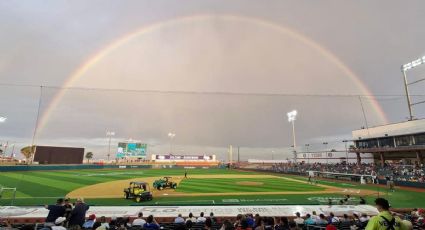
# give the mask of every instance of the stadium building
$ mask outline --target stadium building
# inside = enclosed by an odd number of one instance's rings
[[[418,120],[411,120],[403,122],[373,127],[365,129],[355,130],[352,133],[354,143],[354,147],[350,148],[350,152],[356,153],[359,162],[362,161],[361,156],[368,153],[373,154],[374,160],[376,163],[393,162],[398,162],[402,161],[403,164],[420,164],[424,163],[425,151],[425,119],[420,119]]]

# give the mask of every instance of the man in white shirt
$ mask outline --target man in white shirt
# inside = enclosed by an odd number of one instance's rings
[[[144,227],[143,226],[146,222],[143,218],[143,213],[141,212],[138,213],[138,218],[134,219],[132,225],[133,226],[140,226]]]
[[[296,213],[296,219],[295,217],[294,221],[297,225],[301,225],[304,224],[304,219],[302,218],[301,217],[299,212]]]
[[[205,213],[201,212],[199,217],[198,217],[196,222],[199,223],[204,223],[206,220],[205,216],[204,218],[204,214]]]

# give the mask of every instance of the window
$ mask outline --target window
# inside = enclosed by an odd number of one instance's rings
[[[396,145],[399,146],[408,146],[413,144],[412,141],[412,140],[411,136],[400,136],[395,138],[396,142]]]
[[[393,138],[387,137],[389,138],[380,138],[379,141],[379,146],[382,147],[394,147],[394,143]]]
[[[415,144],[418,145],[425,145],[425,133],[421,134],[415,135]]]

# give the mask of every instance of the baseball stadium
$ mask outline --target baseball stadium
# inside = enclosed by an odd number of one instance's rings
[[[1,205],[8,205],[12,204],[17,206],[40,205],[54,203],[59,197],[67,197],[73,199],[84,197],[87,202],[93,205],[119,206],[134,205],[148,206],[157,205],[262,205],[328,205],[330,199],[333,204],[338,204],[347,194],[351,196],[350,204],[358,204],[361,196],[365,198],[368,204],[372,204],[374,199],[378,197],[388,198],[395,207],[412,208],[424,206],[425,197],[423,190],[405,187],[398,188],[396,193],[389,192],[385,186],[362,185],[358,183],[317,179],[314,183],[308,183],[308,177],[285,174],[249,171],[236,169],[222,169],[218,168],[204,169],[191,169],[175,168],[151,169],[147,168],[124,169],[111,169],[57,170],[21,172],[2,172],[1,186],[11,188],[17,188],[16,193],[5,190],[2,193]],[[135,200],[125,199],[124,189],[133,181],[148,183],[154,199],[136,204]],[[170,180],[178,184],[176,189],[158,189],[153,187],[153,182],[165,176],[171,176]],[[187,178],[183,177],[187,171]]]
[[[411,230],[425,230],[425,89],[425,31],[420,25],[425,19],[425,2],[379,1],[273,1],[184,0],[164,1],[132,0],[70,1],[45,0],[19,1],[0,1],[0,174],[0,230]]]

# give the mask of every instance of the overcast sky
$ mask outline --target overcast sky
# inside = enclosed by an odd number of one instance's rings
[[[403,81],[400,66],[425,54],[425,1],[419,1],[336,1],[247,1],[219,0],[131,1],[0,1],[0,84],[0,116],[9,117],[5,123],[0,124],[0,137],[2,142],[16,143],[17,149],[31,143],[36,121],[40,90],[37,85],[51,86],[43,88],[35,143],[42,145],[82,146],[95,153],[95,158],[104,158],[107,148],[106,130],[116,131],[113,143],[131,138],[147,143],[150,153],[165,153],[171,150],[167,132],[176,132],[173,142],[173,152],[190,154],[213,153],[225,158],[228,145],[240,146],[243,158],[268,158],[274,150],[278,158],[287,158],[291,144],[292,126],[287,122],[286,113],[296,108],[299,112],[296,123],[297,144],[301,152],[305,144],[310,144],[310,149],[323,150],[322,142],[329,142],[328,148],[342,148],[342,140],[350,138],[352,129],[406,120],[408,113],[404,94]],[[425,65],[408,73],[409,82],[425,76]],[[356,76],[375,95],[396,95],[383,97],[351,97],[343,95],[364,95],[369,93],[352,76]],[[425,117],[425,105],[417,105],[413,111],[419,119]],[[425,84],[410,87],[413,94],[425,94]],[[66,85],[67,80],[78,72],[78,76],[71,84]],[[376,101],[382,108],[386,118],[376,110]],[[76,71],[91,61],[83,73]],[[424,100],[425,97],[413,97],[414,102]],[[71,88],[61,92],[63,85]]]

